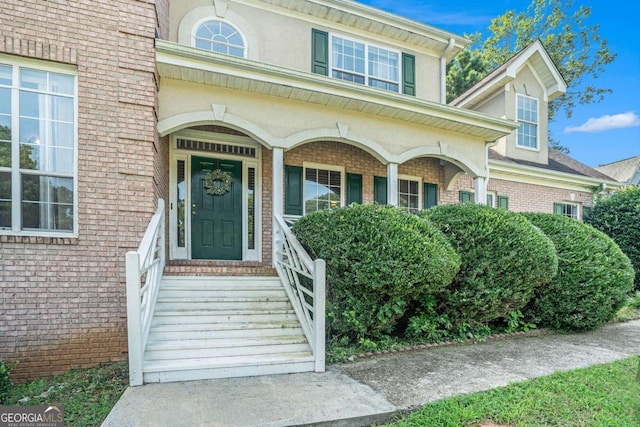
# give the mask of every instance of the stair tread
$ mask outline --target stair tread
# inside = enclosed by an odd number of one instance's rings
[[[273,315],[282,314],[294,314],[294,309],[258,309],[238,310],[222,309],[218,310],[214,309],[188,309],[182,310],[178,309],[166,310],[156,310],[154,314],[156,316],[205,316],[242,315],[256,315],[275,314]]]
[[[178,331],[202,331],[204,332],[213,330],[256,329],[256,330],[267,329],[300,328],[300,323],[296,320],[285,320],[280,322],[240,322],[218,323],[203,323],[193,324],[189,323],[183,324],[179,323],[171,324],[152,325],[151,332]]]
[[[192,349],[230,347],[267,346],[276,346],[286,344],[308,344],[305,335],[284,335],[286,336],[248,338],[244,337],[234,338],[222,338],[194,339],[153,340],[148,341],[146,351],[153,351],[161,349],[181,349],[188,350]]]
[[[157,299],[157,303],[187,302],[200,303],[213,303],[217,302],[224,303],[236,303],[249,302],[253,303],[270,302],[289,302],[288,298],[284,297],[266,297],[262,296],[248,297],[186,297],[163,296],[159,295]]]
[[[281,353],[242,356],[230,356],[206,358],[173,359],[151,360],[145,360],[143,363],[143,372],[159,372],[168,371],[234,367],[267,365],[306,362],[313,362],[313,356],[311,352],[303,352]]]

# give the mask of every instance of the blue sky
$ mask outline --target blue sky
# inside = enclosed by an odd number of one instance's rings
[[[587,24],[600,26],[599,34],[608,41],[610,50],[618,54],[617,58],[593,84],[598,87],[613,89],[613,93],[609,95],[599,104],[577,105],[570,120],[561,111],[549,128],[554,137],[571,150],[571,156],[592,167],[635,156],[640,154],[640,38],[637,33],[637,19],[640,14],[640,2],[632,0],[577,0],[576,4],[591,6],[591,14]],[[359,0],[363,3],[461,35],[480,31],[486,36],[491,19],[513,9],[520,11],[526,9],[531,0],[496,0],[488,1],[466,0]]]

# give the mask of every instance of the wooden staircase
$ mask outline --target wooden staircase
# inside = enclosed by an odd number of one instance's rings
[[[160,287],[143,360],[143,382],[167,382],[314,371],[314,358],[309,344],[278,277],[230,277],[164,276]]]

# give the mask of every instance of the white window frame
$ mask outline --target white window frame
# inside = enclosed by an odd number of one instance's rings
[[[346,200],[346,170],[344,166],[339,166],[319,163],[309,162],[303,162],[303,216],[307,215],[306,206],[307,197],[306,182],[306,177],[307,169],[314,169],[338,172],[340,172],[341,176],[340,181],[340,207],[345,206]]]
[[[487,197],[487,205],[491,207],[496,208],[497,206],[497,192],[493,191],[487,191],[486,195]],[[489,199],[491,198],[491,203],[489,203]]]
[[[11,92],[11,151],[12,161],[10,167],[0,167],[0,172],[10,172],[12,185],[11,194],[11,229],[0,229],[0,235],[30,236],[68,238],[78,238],[78,100],[78,83],[76,67],[60,64],[55,64],[43,61],[0,54],[0,64],[12,68],[12,82],[9,88]],[[65,75],[73,78],[73,160],[72,173],[65,173],[30,170],[25,170],[29,175],[73,179],[73,225],[71,231],[43,229],[22,230],[22,196],[21,192],[23,171],[20,167],[20,138],[19,134],[20,112],[19,98],[21,89],[20,84],[20,69],[29,69],[42,72],[47,72]],[[60,96],[72,97],[67,94]],[[39,91],[35,91],[39,93],[50,93]]]
[[[398,175],[398,181],[397,186],[398,190],[398,208],[404,210],[408,212],[413,213],[409,207],[400,207],[400,194],[401,196],[400,187],[400,182],[401,180],[417,182],[418,184],[418,204],[416,212],[418,212],[424,209],[423,198],[423,181],[421,177],[408,175]]]
[[[518,123],[524,123],[536,126],[536,147],[531,147],[520,143],[520,126],[516,131],[516,147],[522,149],[534,151],[540,151],[540,103],[538,98],[533,97],[521,94],[516,94],[515,116]],[[537,121],[533,122],[526,120],[520,118],[518,112],[518,104],[520,98],[531,100],[535,101],[536,105],[536,113]]]
[[[567,202],[563,201],[561,202],[555,202],[555,204],[562,205],[564,209],[564,207],[570,207],[568,206],[575,208],[575,216],[571,215],[569,215],[563,212],[561,215],[573,219],[578,220],[581,218],[580,213],[580,204],[572,202]]]
[[[195,25],[193,26],[190,37],[191,45],[192,47],[196,47],[196,40],[204,40],[196,36],[197,32],[202,25],[208,22],[215,21],[223,23],[229,26],[238,32],[241,38],[243,43],[242,49],[243,53],[242,57],[225,53],[229,56],[240,58],[247,58],[248,47],[247,43],[247,39],[237,26],[227,20],[218,18],[219,17],[208,16],[197,21]],[[201,49],[210,52],[221,54],[225,54],[208,49]],[[226,44],[224,45],[236,48],[241,48],[235,45]]]
[[[328,51],[329,49],[329,76],[338,80],[349,81],[333,77],[333,72],[334,70],[364,77],[364,82],[363,86],[386,91],[393,93],[401,93],[402,89],[402,78],[403,74],[402,63],[402,52],[392,48],[384,47],[380,45],[369,43],[361,40],[332,33],[330,33]],[[365,71],[364,75],[348,70],[334,67],[333,54],[333,42],[334,38],[348,41],[364,45],[364,51]],[[398,81],[395,82],[390,80],[383,79],[376,76],[372,76],[369,69],[369,48],[371,47],[384,50],[396,54],[398,58]],[[370,79],[396,85],[398,86],[398,90],[394,91],[370,85]],[[361,84],[356,82],[351,82],[355,84]]]
[[[262,217],[262,156],[261,145],[245,137],[232,135],[216,134],[202,131],[184,130],[171,135],[170,166],[169,193],[169,220],[170,230],[169,235],[170,259],[178,259],[191,260],[191,254],[191,198],[191,160],[192,156],[234,160],[242,162],[243,177],[242,194],[243,212],[242,261],[262,261]],[[183,149],[177,149],[177,139],[188,139],[207,142],[256,148],[256,156],[252,158],[227,154]],[[177,160],[185,160],[185,248],[177,247],[177,236],[175,232],[177,228]],[[254,168],[256,174],[254,195],[255,249],[248,249],[248,168]]]

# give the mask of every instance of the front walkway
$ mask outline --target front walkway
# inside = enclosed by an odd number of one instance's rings
[[[593,332],[582,334],[541,336],[465,346],[442,347],[366,359],[345,365],[333,366],[324,374],[311,373],[149,385],[128,389],[104,422],[103,427],[176,425],[195,426],[286,426],[302,425],[363,426],[388,421],[398,411],[415,408],[444,397],[488,389],[548,374],[617,360],[640,354],[640,319],[629,322],[610,325]]]

